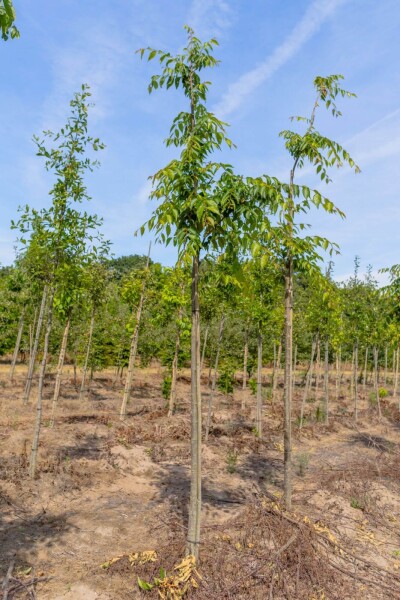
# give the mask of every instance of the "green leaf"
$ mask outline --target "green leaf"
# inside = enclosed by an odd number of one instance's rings
[[[137,579],[139,588],[145,591],[150,591],[153,589],[154,585],[155,584],[152,584],[143,580],[138,576],[138,578]]]

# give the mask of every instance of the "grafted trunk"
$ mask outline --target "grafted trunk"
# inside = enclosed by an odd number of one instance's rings
[[[95,315],[93,310],[91,318],[89,331],[88,342],[86,352],[84,365],[82,375],[81,387],[80,389],[79,400],[82,400],[85,392],[86,379],[91,349],[93,335],[95,320]]]
[[[312,381],[313,373],[314,360],[316,348],[316,343],[313,339],[312,344],[310,363],[309,368],[306,377],[305,387],[301,407],[299,426],[300,431],[303,425],[304,415],[304,410],[307,399],[309,394]]]
[[[262,437],[262,367],[263,345],[263,340],[262,336],[261,327],[259,327],[257,342],[257,382],[256,405],[256,427],[257,433],[260,438]]]
[[[52,289],[50,293],[48,312],[44,342],[43,355],[39,375],[38,394],[37,399],[36,416],[34,430],[33,441],[31,451],[29,467],[29,474],[32,479],[36,476],[37,459],[41,426],[43,398],[43,389],[46,370],[48,352],[49,342],[52,326],[52,314],[53,308],[54,290]]]
[[[220,321],[215,362],[210,393],[209,394],[207,416],[205,435],[205,442],[208,443],[209,431],[211,423],[212,406],[215,394],[218,367],[219,363],[220,349],[222,338],[225,319],[225,314],[222,314]]]
[[[19,323],[16,341],[13,354],[9,375],[9,378],[12,382],[16,365],[18,357],[21,339],[23,331],[25,311],[27,307],[24,307],[22,311]]]
[[[198,254],[193,257],[192,276],[192,322],[191,345],[191,468],[189,512],[187,546],[187,552],[198,559],[199,554],[202,498],[201,491],[201,482],[202,478],[201,469],[201,438],[202,428],[200,374],[200,313],[198,289],[199,277],[199,256]]]
[[[42,297],[34,341],[30,354],[30,358],[26,383],[25,388],[23,402],[25,406],[29,401],[36,358],[40,335],[42,327],[44,315],[48,294],[49,288],[47,284],[44,287]]]
[[[179,307],[178,316],[178,324],[176,334],[175,349],[174,356],[172,364],[171,385],[170,395],[169,400],[169,404],[168,417],[172,416],[175,408],[176,396],[176,387],[178,367],[178,362],[180,346],[180,322],[182,318],[182,307]]]
[[[61,382],[62,374],[65,358],[70,327],[70,317],[68,317],[65,326],[62,341],[56,375],[55,386],[53,398],[52,411],[50,425],[52,428],[54,425],[54,420],[60,393]]]
[[[327,338],[325,341],[325,346],[324,369],[324,404],[325,420],[325,424],[328,424],[329,420],[329,342]]]

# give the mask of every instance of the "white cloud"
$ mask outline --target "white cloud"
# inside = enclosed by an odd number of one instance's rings
[[[243,75],[235,82],[230,85],[220,101],[214,109],[214,113],[223,118],[240,108],[247,96],[251,95],[255,90],[278,71],[287,61],[291,59],[333,13],[337,8],[349,0],[314,0],[287,38],[261,64]]]
[[[227,1],[223,0],[193,0],[188,17],[188,23],[196,33],[194,34],[201,36],[205,35],[220,36],[224,30],[231,26],[233,19],[233,15],[232,10]]]

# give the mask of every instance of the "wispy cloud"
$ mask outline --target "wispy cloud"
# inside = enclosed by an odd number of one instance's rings
[[[345,144],[350,150],[362,167],[381,159],[393,156],[400,156],[400,108],[398,108],[373,123],[347,140]]]
[[[318,30],[322,25],[335,11],[341,5],[349,0],[314,0],[287,38],[258,66],[243,75],[236,81],[229,86],[227,91],[214,109],[215,113],[223,118],[232,113],[240,107],[248,96],[267,80],[298,52],[301,48]]]
[[[226,0],[193,0],[189,13],[188,19],[188,23],[199,36],[207,35],[216,36],[221,36],[224,30],[231,26],[233,19],[233,12],[231,7]]]

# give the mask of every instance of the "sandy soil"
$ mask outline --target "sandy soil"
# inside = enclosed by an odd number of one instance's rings
[[[62,394],[54,428],[48,426],[54,380],[50,373],[46,386],[40,447],[38,477],[32,481],[26,474],[33,428],[36,387],[26,408],[21,403],[26,368],[20,365],[13,383],[8,381],[6,365],[0,370],[0,576],[3,580],[13,562],[12,578],[8,583],[8,600],[29,598],[29,582],[39,578],[34,587],[37,600],[123,600],[157,596],[156,591],[146,593],[139,591],[135,567],[102,569],[101,564],[122,554],[156,549],[172,566],[182,558],[189,488],[189,425],[188,402],[190,387],[187,373],[180,374],[177,413],[169,420],[161,390],[162,376],[159,367],[137,371],[127,419],[122,424],[118,416],[122,384],[115,385],[112,372],[97,374],[83,402],[79,402],[70,372],[65,371]],[[342,547],[354,558],[343,563],[348,574],[336,571],[348,584],[347,598],[361,599],[400,598],[400,498],[399,435],[400,421],[393,400],[383,400],[383,417],[379,423],[376,407],[368,405],[369,389],[361,392],[359,421],[355,426],[346,382],[339,400],[331,402],[332,415],[328,426],[316,421],[316,408],[322,399],[307,403],[309,418],[300,435],[294,422],[294,487],[292,519],[307,525],[331,545],[340,562]],[[203,525],[205,539],[216,543],[220,554],[227,543],[231,552],[236,524],[251,505],[276,500],[277,508],[282,494],[282,403],[279,398],[273,407],[266,397],[263,440],[254,434],[255,397],[245,391],[246,409],[240,409],[244,393],[238,386],[233,396],[217,395],[210,441],[204,448]],[[233,586],[229,596],[207,589],[207,571],[201,597],[262,598],[297,597],[280,595],[269,587],[243,593]],[[308,599],[325,600],[334,597],[332,589],[318,590]],[[299,385],[295,392],[294,417],[298,414],[303,388]],[[208,395],[204,379],[204,414]],[[212,546],[207,543],[202,551],[204,557]],[[220,589],[229,589],[228,580]]]

